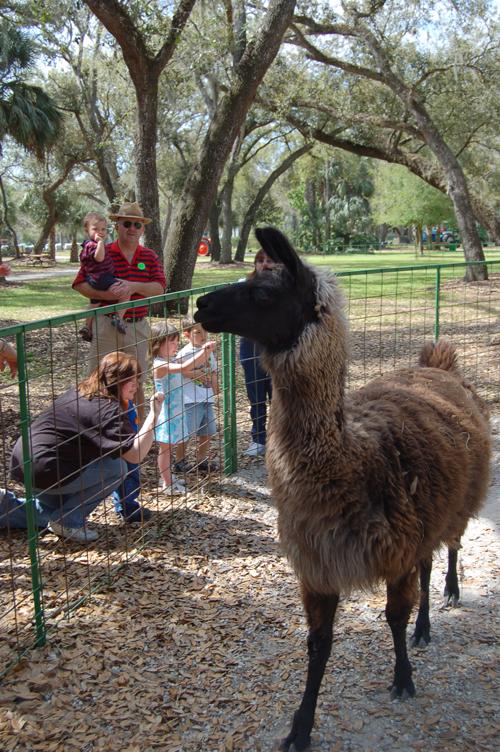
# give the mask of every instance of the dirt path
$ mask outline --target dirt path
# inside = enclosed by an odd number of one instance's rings
[[[305,647],[306,629],[295,579],[281,553],[276,536],[276,515],[267,486],[263,461],[250,459],[240,472],[226,481],[219,497],[207,496],[175,522],[168,534],[138,556],[124,573],[51,634],[47,646],[34,652],[0,685],[0,749],[52,752],[115,750],[122,752],[223,752],[271,750],[287,730],[302,693],[306,663]],[[494,418],[495,451],[493,478],[487,503],[479,519],[470,524],[460,553],[461,607],[454,609],[441,607],[446,559],[443,554],[435,563],[432,582],[432,644],[425,650],[411,651],[418,696],[405,704],[389,702],[387,689],[393,670],[392,640],[385,621],[383,594],[361,594],[344,602],[337,621],[334,646],[321,693],[311,752],[362,752],[400,749],[426,751],[500,750],[500,418]]]

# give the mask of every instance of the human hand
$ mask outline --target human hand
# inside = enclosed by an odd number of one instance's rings
[[[217,342],[215,341],[209,341],[205,343],[204,348],[204,349],[208,356],[210,354],[214,351],[217,346]]]
[[[9,366],[11,378],[14,379],[18,372],[17,354],[13,346],[9,343],[5,343],[5,347],[3,351],[0,355],[0,371],[4,372],[6,363]]]
[[[18,372],[18,369],[17,362],[8,362],[7,360],[7,365],[9,366],[11,378],[14,379]],[[6,361],[2,361],[1,363],[0,361],[0,371],[4,371],[5,369]]]
[[[105,239],[107,234],[107,230],[96,230],[91,238],[94,242],[98,242],[99,240],[103,240]]]
[[[108,288],[108,290],[112,295],[112,299],[116,299],[120,302],[124,302],[130,299],[131,291],[125,280],[119,280]]]
[[[165,394],[161,392],[157,392],[150,397],[150,409],[154,412],[155,420],[160,415],[161,407],[165,399]]]

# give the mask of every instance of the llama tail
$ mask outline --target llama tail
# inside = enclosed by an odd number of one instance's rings
[[[448,371],[454,373],[458,373],[456,348],[446,339],[439,339],[435,344],[431,342],[426,343],[423,347],[420,354],[419,363],[419,367],[430,367]]]

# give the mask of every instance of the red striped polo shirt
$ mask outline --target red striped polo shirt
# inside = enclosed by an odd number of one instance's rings
[[[130,264],[122,253],[117,240],[105,247],[114,265],[115,277],[134,282],[159,282],[165,291],[166,283],[164,272],[157,254],[152,250],[139,245]],[[135,313],[135,318],[140,319],[147,315],[149,310],[148,305],[134,307],[136,309],[128,309],[124,312],[126,317],[132,317]],[[80,283],[85,282],[85,272],[81,267],[73,283],[73,287]],[[144,296],[133,292],[131,300],[143,300]],[[119,301],[102,301],[101,306],[109,305]]]

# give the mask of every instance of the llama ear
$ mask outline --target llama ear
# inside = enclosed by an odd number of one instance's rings
[[[305,269],[299,257],[286,237],[282,232],[273,227],[257,228],[255,234],[259,243],[267,255],[275,262],[283,264],[290,272],[296,280],[303,276]]]

